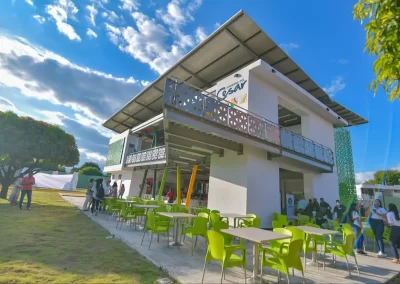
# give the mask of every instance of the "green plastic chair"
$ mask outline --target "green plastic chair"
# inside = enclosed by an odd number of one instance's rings
[[[211,210],[210,213],[215,213],[220,214],[220,211],[218,210]]]
[[[207,231],[208,247],[206,255],[205,260],[202,278],[202,284],[204,281],[204,277],[207,263],[211,261],[216,261],[221,262],[222,266],[221,273],[221,278],[220,282],[221,284],[224,276],[224,269],[232,267],[241,266],[244,270],[245,284],[247,279],[246,270],[246,249],[243,247],[239,248],[226,246],[224,237],[222,234],[215,231]],[[241,251],[241,256],[233,253],[237,251]]]
[[[273,215],[273,220],[278,220],[278,216],[281,215],[275,212],[271,214]]]
[[[274,250],[270,249],[265,249],[262,251],[261,272],[261,280],[262,282],[263,267],[268,267],[278,271],[278,284],[280,280],[280,274],[281,272],[287,275],[288,283],[290,283],[290,279],[289,268],[295,269],[301,271],[303,278],[303,282],[305,284],[303,267],[301,259],[301,251],[303,244],[303,240],[294,240],[289,243],[286,252],[278,252]],[[266,257],[266,255],[270,255],[272,257]]]
[[[310,217],[306,215],[304,215],[298,214],[297,216],[298,220],[297,218],[297,224],[300,225],[307,225],[305,224],[310,223]]]
[[[289,224],[288,220],[286,215],[281,215],[283,214],[279,215],[278,216],[277,222],[278,221],[282,224],[283,224],[284,227],[288,226]]]
[[[370,228],[365,228],[363,233],[364,235],[364,237],[366,241],[368,240],[372,240],[372,241],[374,245],[374,252],[376,252],[376,245],[375,236],[372,229]]]
[[[141,244],[142,246],[145,235],[149,231],[151,231],[151,238],[150,240],[148,249],[150,249],[151,243],[153,238],[153,234],[158,234],[158,242],[159,240],[159,234],[162,233],[167,233],[167,238],[168,246],[169,248],[169,235],[170,225],[169,221],[157,221],[155,217],[155,213],[153,212],[147,212],[147,219]]]
[[[290,231],[292,234],[292,236],[291,241],[298,240],[302,240],[304,244],[305,239],[305,235],[303,231],[302,230],[297,228],[293,226],[289,226],[285,228]]]
[[[249,222],[243,223],[239,226],[242,228],[251,228],[249,227],[256,228],[260,228],[261,222],[261,218],[256,217],[258,218],[254,218]]]
[[[224,217],[220,217],[220,215],[219,214],[215,212],[211,212],[210,215],[210,227],[213,227],[213,223],[214,224],[218,222],[222,221],[226,219],[228,222],[228,218]]]
[[[277,220],[273,220],[275,221],[272,221],[272,228],[274,229],[279,228],[283,228],[284,226],[284,224]]]
[[[239,219],[238,222],[238,227],[242,227],[244,228],[249,227],[253,227],[252,224],[253,223],[253,219],[254,219],[258,217],[254,214],[250,214],[252,213],[248,214],[247,213],[247,218]]]
[[[199,235],[204,237],[205,238],[206,238],[207,230],[207,226],[208,220],[204,218],[195,218],[193,224],[194,225],[183,224],[182,227],[181,243],[182,241],[182,236],[184,241],[186,236],[190,237],[192,240],[192,248],[191,246],[192,252],[192,256],[193,254],[194,248],[195,248],[197,244],[197,240]]]
[[[121,223],[120,228],[122,228],[123,221],[127,222],[129,219],[130,223],[130,228],[131,226],[131,221],[137,219],[137,217],[134,210],[130,209],[129,210],[126,206],[122,206],[121,209],[119,216],[118,216],[116,228],[118,228],[118,224]],[[135,222],[135,231],[136,229],[136,223],[138,222]]]
[[[325,254],[330,254],[344,258],[345,258],[349,274],[351,277],[351,274],[348,261],[347,256],[353,256],[355,260],[355,262],[357,269],[358,275],[360,275],[357,261],[356,256],[354,252],[354,245],[355,237],[354,233],[350,233],[346,232],[344,238],[344,242],[341,243],[336,240],[334,241],[326,241],[324,245],[324,254],[323,267],[325,271]]]
[[[198,208],[196,211],[197,214],[201,213],[205,213],[209,215],[211,211],[209,210],[211,209],[203,208]]]
[[[272,232],[280,234],[288,235],[288,238],[279,240],[269,241],[270,248],[262,247],[260,244],[260,250],[269,249],[271,249],[280,253],[287,251],[288,246],[290,242],[292,236],[292,232],[284,228],[277,228],[272,230],[274,231]]]
[[[232,235],[221,232],[222,229],[229,229],[229,225],[228,223],[223,221],[220,221],[215,223],[212,229],[217,232],[221,233],[224,237],[225,242],[225,246],[235,247],[239,248],[240,247],[244,247],[244,240],[242,239],[239,240],[239,244],[232,244],[233,238],[234,238]]]
[[[306,263],[307,255],[309,252],[313,253],[314,251],[317,255],[317,264],[318,262],[318,245],[322,245],[322,247],[325,243],[324,238],[320,236],[314,236],[314,242],[313,240],[313,236],[310,234],[305,233],[305,241],[303,242],[304,262],[304,270],[306,270]],[[306,226],[311,227],[320,228],[317,224],[307,223]],[[319,265],[317,265],[317,269],[319,269]]]
[[[104,211],[110,214],[105,214],[107,217],[108,220],[108,215],[112,215],[115,214],[117,215],[117,217],[120,212],[121,208],[123,204],[119,202],[117,202],[117,199],[106,199],[104,200],[104,204],[106,207],[106,211]]]
[[[204,212],[201,212],[197,214],[198,216],[206,219],[209,220],[209,214]]]

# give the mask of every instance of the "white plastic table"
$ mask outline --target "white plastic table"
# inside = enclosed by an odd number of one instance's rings
[[[290,238],[290,236],[282,234],[275,233],[271,231],[264,230],[256,228],[236,228],[232,229],[222,229],[221,232],[229,234],[240,238],[250,240],[253,244],[253,275],[250,280],[254,282],[259,281],[259,245],[266,242],[271,241],[286,239]]]
[[[296,228],[300,229],[306,233],[311,235],[312,240],[314,241],[315,236],[328,236],[340,234],[342,233],[337,231],[312,227],[304,226],[296,226]],[[312,262],[307,264],[311,265],[318,265],[317,262],[317,252],[312,252]]]
[[[240,214],[232,213],[220,213],[220,216],[223,217],[229,218],[234,220],[234,228],[236,228],[237,223],[237,219],[251,218],[249,216]]]
[[[174,241],[170,243],[170,246],[176,246],[180,247],[181,245],[179,241],[179,231],[181,227],[181,223],[180,220],[190,218],[198,218],[199,216],[187,213],[179,212],[158,212],[158,214],[164,216],[174,219],[176,219],[175,226],[174,230],[175,230],[174,238],[175,237]]]

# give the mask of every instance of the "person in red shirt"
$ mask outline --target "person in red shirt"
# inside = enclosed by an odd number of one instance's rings
[[[173,203],[175,195],[175,194],[171,188],[167,194],[168,202],[169,203]]]
[[[28,176],[23,178],[21,184],[22,189],[21,192],[21,197],[19,203],[19,207],[22,211],[22,204],[26,194],[27,196],[28,201],[27,205],[27,209],[30,210],[31,201],[32,197],[32,185],[35,184],[35,179],[32,172],[29,172]]]

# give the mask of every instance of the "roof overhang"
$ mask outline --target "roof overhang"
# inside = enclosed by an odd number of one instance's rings
[[[310,94],[348,122],[348,125],[358,125],[367,123],[368,121],[334,101],[255,23],[242,9],[214,32],[142,91],[103,124],[106,127],[120,133],[136,126],[146,121],[162,112],[162,99],[166,77],[175,77],[190,84],[202,89],[207,89],[213,86],[220,80],[257,60],[261,59]]]

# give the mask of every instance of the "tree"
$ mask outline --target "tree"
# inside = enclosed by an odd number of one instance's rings
[[[84,167],[77,172],[82,175],[97,176],[103,176],[103,174],[99,168],[95,167]]]
[[[400,172],[396,170],[389,170],[383,171],[385,170],[381,170],[374,173],[374,179],[376,183],[376,184],[380,184],[384,183],[387,185],[397,185],[400,177]]]
[[[97,168],[100,172],[101,170],[101,169],[97,163],[91,162],[85,162],[83,165],[77,168],[77,171],[82,170],[84,168],[88,167],[92,167]]]
[[[79,152],[74,137],[58,127],[44,122],[35,120],[29,117],[20,117],[11,112],[0,112],[0,182],[2,186],[0,194],[0,198],[6,198],[9,186],[14,182],[16,170],[27,168],[35,173],[41,170],[54,170],[60,167],[71,166],[76,165],[79,161]]]
[[[368,87],[376,94],[378,86],[382,86],[385,92],[389,94],[389,99],[391,100],[400,98],[400,10],[400,0],[359,0],[354,6],[353,13],[355,19],[362,22],[366,19],[370,21],[365,25],[366,37],[365,50],[370,54],[377,56],[373,69],[376,77]]]

